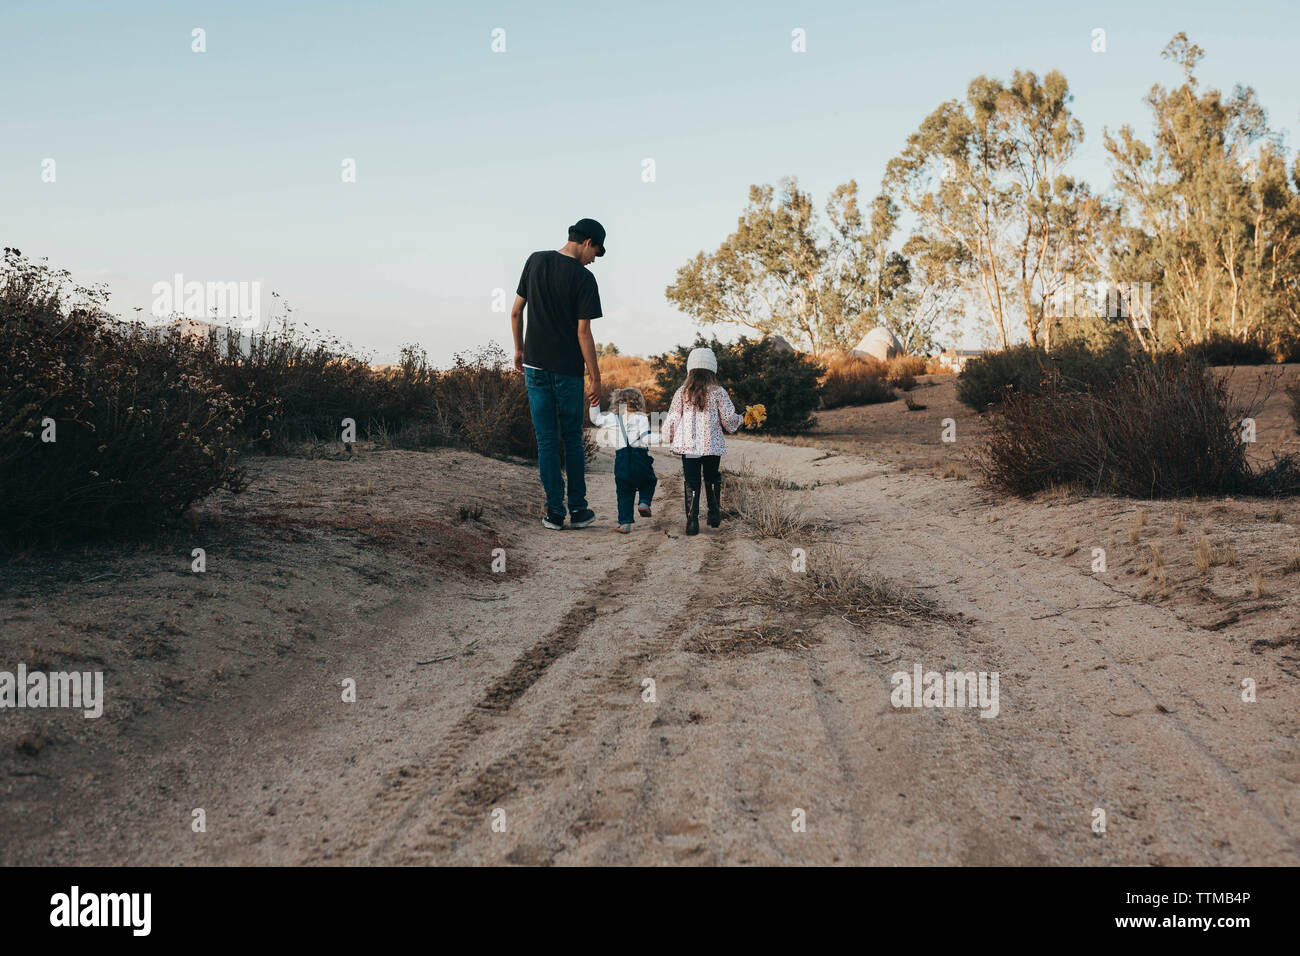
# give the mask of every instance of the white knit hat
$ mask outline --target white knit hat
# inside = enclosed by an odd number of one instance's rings
[[[694,348],[689,354],[686,367],[688,372],[697,368],[702,368],[717,373],[717,358],[711,348],[704,348]]]

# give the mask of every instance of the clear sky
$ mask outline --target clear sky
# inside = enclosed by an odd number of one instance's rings
[[[490,340],[509,345],[509,315],[493,311],[494,289],[512,294],[528,252],[562,245],[566,225],[587,215],[606,225],[608,254],[594,263],[606,316],[594,325],[597,340],[646,355],[690,339],[695,326],[662,295],[680,265],[732,232],[750,186],[795,174],[820,206],[832,186],[854,177],[869,198],[886,166],[926,114],[982,73],[1006,79],[1015,68],[1064,71],[1087,135],[1075,170],[1097,185],[1108,184],[1101,129],[1131,123],[1145,136],[1151,126],[1143,97],[1153,83],[1178,84],[1181,74],[1158,53],[1180,28],[1208,52],[1199,72],[1206,86],[1253,85],[1291,151],[1300,117],[1300,4],[1293,2],[839,2],[467,3],[365,2],[1,0],[0,5],[0,243],[49,260],[84,282],[107,282],[119,315],[150,306],[155,281],[258,281],[281,294],[300,318],[385,361],[405,342],[420,342],[438,363]],[[807,53],[791,52],[791,31],[806,30]],[[1091,52],[1093,29],[1106,30],[1106,53]],[[205,30],[206,53],[191,52],[193,29]],[[341,182],[345,158],[356,161],[356,183]],[[56,181],[41,181],[45,159],[55,159]],[[496,28],[505,30],[505,53],[491,51]],[[646,158],[655,161],[655,182],[642,182]]]

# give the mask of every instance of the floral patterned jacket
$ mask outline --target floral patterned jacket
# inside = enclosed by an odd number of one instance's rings
[[[684,404],[684,388],[679,388],[674,395],[668,414],[661,424],[660,445],[670,445],[673,453],[687,456],[720,456],[727,453],[723,429],[734,434],[743,422],[743,417],[737,413],[727,391],[720,386],[713,386],[709,391],[707,406],[704,411]]]

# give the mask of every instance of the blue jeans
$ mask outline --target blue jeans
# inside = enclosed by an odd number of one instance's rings
[[[571,515],[586,509],[585,458],[582,428],[585,406],[584,378],[580,375],[568,375],[525,367],[524,372],[532,419],[537,439],[540,477],[545,491],[547,512],[562,516],[565,511],[565,472],[568,480],[568,510]]]
[[[623,447],[615,452],[615,484],[618,516],[617,521],[621,525],[634,523],[634,501],[639,494],[640,504],[651,505],[657,482],[651,457],[645,449]]]

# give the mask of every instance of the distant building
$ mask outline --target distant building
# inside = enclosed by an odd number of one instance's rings
[[[956,372],[960,372],[968,361],[973,358],[986,354],[987,350],[964,350],[948,349],[939,354],[937,358],[939,364]]]

